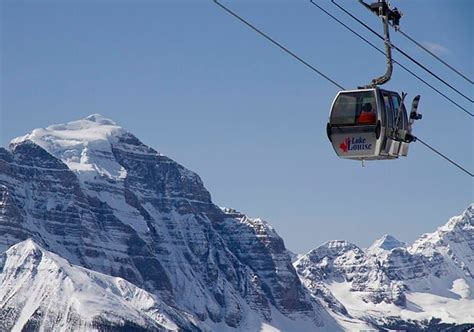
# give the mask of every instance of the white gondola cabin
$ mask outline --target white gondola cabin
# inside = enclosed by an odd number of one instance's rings
[[[342,158],[361,160],[377,160],[392,159],[408,155],[408,144],[414,139],[411,135],[411,125],[415,117],[419,116],[416,112],[419,96],[414,99],[414,107],[410,116],[413,120],[409,121],[406,110],[403,104],[403,100],[397,92],[384,90],[377,87],[364,89],[340,91],[333,101],[327,127],[327,134],[337,155]]]
[[[356,90],[345,90],[338,93],[333,101],[327,126],[327,134],[337,155],[342,158],[358,160],[381,160],[394,159],[400,156],[407,156],[409,143],[417,139],[412,134],[412,126],[415,120],[421,119],[421,114],[417,113],[418,104],[420,97],[419,95],[414,98],[409,118],[404,105],[405,94],[400,95],[396,92],[381,89],[377,86],[387,83],[390,79],[393,69],[389,31],[389,21],[397,30],[401,14],[397,9],[391,9],[385,0],[381,0],[369,5],[360,0],[364,5],[382,19],[384,31],[384,42],[387,61],[387,68],[385,74],[373,80],[371,84]]]

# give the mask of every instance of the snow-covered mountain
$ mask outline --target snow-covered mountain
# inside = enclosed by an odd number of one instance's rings
[[[54,325],[57,330],[115,330],[250,331],[271,330],[296,331],[360,329],[380,326],[385,312],[400,320],[438,317],[447,322],[468,323],[472,315],[454,315],[431,304],[448,299],[459,308],[472,305],[472,279],[474,247],[471,206],[463,216],[455,218],[432,234],[423,237],[410,247],[387,235],[365,251],[345,241],[332,241],[300,257],[286,249],[283,240],[267,222],[249,217],[235,210],[214,205],[199,176],[144,144],[111,120],[96,114],[81,120],[34,130],[29,134],[12,140],[8,149],[0,148],[0,254],[0,330],[49,330]]]
[[[198,322],[193,322],[190,315],[169,306],[153,295],[121,278],[113,277],[72,265],[64,259],[43,249],[31,240],[26,240],[11,247],[0,256],[0,284],[1,314],[0,331],[21,330],[35,330],[40,328],[46,331],[62,330],[77,331],[84,331],[120,328],[127,330],[141,327],[148,330],[178,330],[177,322],[188,330],[198,330]]]
[[[74,265],[110,276],[122,278],[156,297],[168,306],[190,314],[194,319],[212,327],[240,328],[254,324],[309,324],[309,329],[339,326],[318,304],[309,297],[292,265],[290,256],[278,234],[264,221],[247,217],[230,209],[222,209],[214,205],[199,176],[140,142],[137,138],[110,120],[98,115],[93,115],[81,120],[36,130],[28,135],[12,140],[8,150],[0,147],[0,253],[28,238],[47,251],[58,255]],[[0,300],[1,315],[10,315],[6,297]],[[191,323],[173,322],[181,329],[187,330]],[[38,308],[46,306],[48,302],[37,301]],[[27,322],[35,317],[23,317],[22,322]],[[14,290],[9,290],[7,294],[15,294]],[[11,284],[1,284],[8,288]]]
[[[412,245],[408,246],[389,235],[385,235],[366,250],[344,241],[330,241],[311,251],[294,263],[296,269],[303,283],[311,292],[314,297],[323,298],[326,302],[325,306],[334,311],[381,326],[410,327],[410,323],[417,328],[429,325],[429,321],[434,317],[445,323],[474,324],[474,205],[471,205],[461,216],[451,218],[448,223],[432,233],[424,235]],[[419,327],[415,322],[424,322]],[[432,324],[440,323],[435,320]]]

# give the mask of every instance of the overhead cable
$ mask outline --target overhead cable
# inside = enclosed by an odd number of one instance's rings
[[[293,52],[285,47],[257,28],[234,12],[220,3],[216,0],[212,0],[215,3],[227,12],[236,18],[240,21],[245,24],[271,42],[309,68],[332,83],[338,87],[342,90],[346,90],[342,86],[318,70],[313,66],[302,59],[297,55]],[[415,140],[419,141],[428,148],[442,157],[458,168],[460,169],[472,177],[474,175],[461,166],[450,159],[443,154],[426,143],[419,138],[415,138]]]
[[[442,59],[433,52],[426,47],[421,43],[417,41],[402,30],[399,26],[395,26],[393,23],[389,22],[389,24],[393,27],[395,31],[400,33],[406,38],[419,47],[436,59],[454,72],[467,81],[472,84],[474,84],[474,82],[469,78]],[[365,7],[370,10],[370,6],[367,5],[363,0],[359,0],[359,4],[360,3]]]
[[[415,141],[418,141],[443,158],[458,168],[472,177],[474,177],[474,174],[461,166],[455,162],[451,159],[434,148],[427,143],[423,141],[418,137],[417,138],[416,136]]]
[[[461,96],[473,104],[474,101],[470,98],[448,83],[430,70],[418,61],[412,57],[392,43],[391,42],[392,47],[396,49],[399,52],[431,75],[444,84]],[[333,0],[331,0],[332,3],[345,13],[362,25],[374,34],[383,40],[384,40],[384,37],[374,30],[369,26],[344,8]]]
[[[322,77],[329,81],[336,86],[342,90],[346,90],[342,86],[329,77],[301,58],[293,52],[263,32],[231,10],[220,3],[216,0],[213,0],[215,3],[227,12],[242,22],[262,36],[299,61]]]
[[[399,28],[396,31],[400,33],[416,45],[418,46],[432,56],[442,63],[454,72],[456,73],[467,81],[471,84],[474,84],[474,82],[468,77],[459,71],[442,59],[435,54],[422,44],[417,41]]]
[[[436,92],[447,100],[472,117],[474,117],[474,113],[471,112],[462,106],[430,84],[406,67],[394,59],[391,60],[397,64],[406,71]],[[311,3],[344,27],[361,39],[385,56],[385,52],[381,49],[368,40],[341,21],[322,7],[316,3],[312,0],[310,0]]]

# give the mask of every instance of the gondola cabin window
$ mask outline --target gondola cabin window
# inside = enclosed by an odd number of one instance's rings
[[[340,93],[334,104],[333,111],[332,110],[330,121],[332,125],[343,126],[360,125],[375,124],[376,120],[376,103],[374,91],[359,91],[355,92],[344,92]]]
[[[387,120],[387,124],[386,124],[388,128],[393,129],[394,127],[395,116],[395,112],[393,111],[392,106],[390,101],[390,97],[388,93],[384,91],[383,94],[383,98],[385,109],[386,116]]]

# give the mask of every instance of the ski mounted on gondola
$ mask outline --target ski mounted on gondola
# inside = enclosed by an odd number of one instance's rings
[[[363,5],[382,19],[384,31],[384,40],[387,63],[387,70],[383,75],[375,79],[368,85],[357,89],[340,91],[336,96],[332,104],[327,127],[327,134],[337,155],[342,158],[358,160],[379,160],[394,159],[400,156],[407,156],[409,143],[417,140],[412,134],[412,126],[415,120],[419,120],[422,116],[417,111],[420,96],[418,94],[413,100],[411,112],[408,117],[404,104],[405,94],[379,88],[378,86],[386,83],[390,80],[393,69],[389,28],[389,22],[397,29],[402,15],[396,8],[391,9],[385,0],[381,0],[369,5],[360,0]]]

